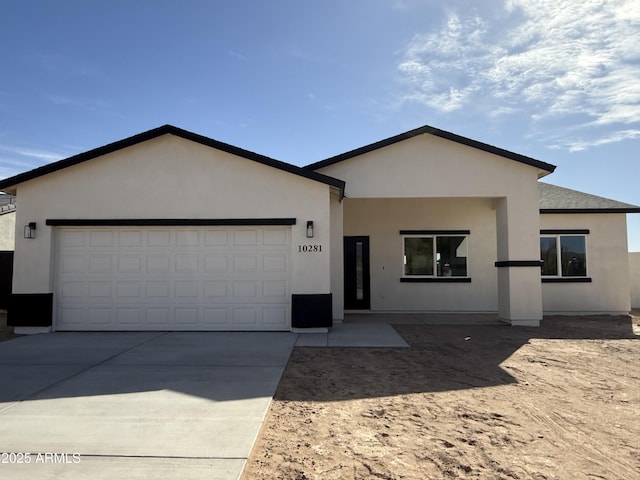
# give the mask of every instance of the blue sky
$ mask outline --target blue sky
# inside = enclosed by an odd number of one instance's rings
[[[180,0],[5,0],[0,3],[0,179],[167,123],[294,164],[305,165],[426,124],[555,164],[557,171],[544,181],[640,206],[640,2],[633,0],[327,0],[316,2],[297,0]],[[640,214],[628,215],[630,251],[640,251]]]

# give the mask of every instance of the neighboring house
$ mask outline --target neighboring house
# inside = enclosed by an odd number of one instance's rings
[[[13,251],[15,243],[15,230],[16,208],[16,198],[12,195],[6,195],[0,194],[0,251]]]
[[[0,310],[4,310],[7,308],[9,296],[11,294],[12,286],[13,262],[15,238],[15,227],[16,209],[15,196],[0,194]]]
[[[640,252],[630,252],[629,255],[630,272],[631,290],[631,307],[635,309],[640,309]]]
[[[0,189],[19,197],[18,228],[32,224],[35,238],[17,238],[10,324],[26,330],[210,330],[288,330],[296,326],[324,326],[343,319],[345,311],[477,312],[494,313],[514,325],[538,325],[544,312],[587,313],[620,313],[629,311],[629,275],[626,239],[626,213],[640,212],[640,208],[537,182],[555,169],[553,165],[426,126],[303,168],[300,168],[170,126],[163,127],[0,181]],[[165,202],[168,191],[175,192],[176,201]]]

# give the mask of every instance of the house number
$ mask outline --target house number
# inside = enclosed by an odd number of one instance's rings
[[[317,253],[322,252],[322,246],[320,245],[299,245],[297,250],[301,253]]]

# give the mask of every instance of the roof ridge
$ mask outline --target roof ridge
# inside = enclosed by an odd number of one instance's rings
[[[349,151],[305,166],[304,169],[316,170],[379,149],[422,134],[429,134],[471,147],[478,149],[544,170],[551,173],[555,170],[556,166],[545,162],[498,147],[450,132],[426,125],[417,128]]]
[[[327,175],[305,169],[301,167],[278,160],[198,134],[167,124],[161,126],[75,155],[31,170],[0,181],[0,189],[6,189],[26,181],[111,153],[164,135],[169,134],[257,162],[262,164],[339,188],[343,196],[344,192],[345,182]]]

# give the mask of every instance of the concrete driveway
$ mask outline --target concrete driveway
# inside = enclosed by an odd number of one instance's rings
[[[51,478],[70,479],[154,478],[173,479],[237,479],[249,454],[297,337],[289,333],[58,333],[23,337],[0,343],[0,453],[0,478],[23,479]]]

